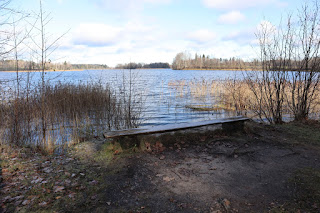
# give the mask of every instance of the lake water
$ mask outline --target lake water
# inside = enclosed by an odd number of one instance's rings
[[[210,97],[210,104],[207,99],[196,99],[186,95],[178,95],[176,82],[200,81],[204,80],[208,81],[221,79],[232,78],[236,75],[241,78],[241,72],[237,71],[187,70],[155,69],[150,70],[146,69],[136,70],[112,70],[92,70],[78,71],[46,72],[46,78],[51,80],[52,83],[59,81],[66,82],[85,82],[100,81],[111,85],[116,90],[124,86],[128,87],[128,83],[131,79],[133,91],[136,94],[142,95],[142,99],[145,103],[143,109],[141,121],[141,126],[180,123],[194,121],[200,121],[219,118],[234,116],[234,112],[218,111],[205,112],[196,111],[186,108],[187,105],[205,105],[212,104],[214,97]],[[16,74],[7,72],[0,72],[0,80],[11,80],[15,78]],[[40,73],[32,73],[33,79],[36,83],[40,77]],[[22,77],[28,73],[21,73]],[[122,84],[125,79],[126,84]]]

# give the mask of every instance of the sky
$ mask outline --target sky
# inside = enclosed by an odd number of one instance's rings
[[[180,52],[186,52],[192,56],[196,53],[218,58],[240,57],[246,60],[257,58],[256,48],[257,44],[255,33],[259,25],[266,22],[278,24],[281,18],[285,17],[287,13],[295,13],[303,3],[303,0],[42,0],[44,12],[51,18],[45,29],[48,36],[52,41],[65,34],[58,42],[59,46],[51,56],[50,60],[56,62],[66,61],[72,63],[87,63],[106,64],[112,67],[120,63],[139,62],[145,63],[160,62],[167,62],[171,64],[176,54]],[[33,13],[39,13],[39,0],[13,0],[12,4],[16,8]]]

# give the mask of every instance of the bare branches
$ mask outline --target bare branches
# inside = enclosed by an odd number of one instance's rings
[[[316,94],[320,78],[320,60],[319,56],[320,38],[320,31],[319,26],[320,25],[318,0],[310,4],[306,3],[298,13],[297,19],[293,19],[292,15],[288,15],[285,24],[280,23],[277,28],[273,27],[269,22],[262,24],[256,35],[259,41],[260,49],[260,59],[262,66],[262,72],[255,72],[255,83],[252,79],[252,76],[247,76],[248,82],[251,86],[252,91],[256,96],[256,102],[268,107],[260,107],[259,116],[264,115],[273,123],[282,123],[283,112],[291,111],[295,120],[303,120],[308,118],[310,111],[313,107],[314,96]]]

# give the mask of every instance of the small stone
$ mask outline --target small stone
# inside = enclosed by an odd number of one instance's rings
[[[22,205],[29,205],[31,201],[29,200],[24,200],[22,203]]]
[[[165,156],[163,155],[162,156],[161,155],[159,159],[161,160],[164,160],[165,158]]]
[[[109,207],[111,204],[111,202],[106,202]]]

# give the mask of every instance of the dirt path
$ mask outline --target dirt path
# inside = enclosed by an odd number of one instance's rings
[[[49,205],[34,207],[32,203],[16,209],[49,210],[56,210],[56,212],[207,212],[263,212],[274,211],[279,209],[283,212],[299,211],[297,206],[291,206],[295,201],[296,186],[291,181],[298,170],[307,168],[320,169],[319,148],[296,144],[295,138],[291,136],[290,131],[285,132],[281,129],[251,123],[251,130],[247,134],[200,136],[198,139],[194,137],[171,137],[166,143],[166,149],[149,153],[145,152],[127,155],[126,157],[116,154],[106,167],[99,165],[96,157],[94,161],[89,159],[90,154],[88,146],[84,148],[86,155],[81,161],[75,160],[63,161],[65,166],[56,170],[64,172],[65,168],[71,175],[71,184],[62,188],[69,193],[58,192],[60,203],[64,197],[70,196],[70,192],[81,195],[72,200],[63,202],[57,206],[56,201],[44,201]],[[320,200],[308,200],[312,203],[307,208],[309,212],[319,212]],[[72,174],[77,178],[77,188],[72,188]],[[49,161],[56,165],[54,158]],[[81,170],[77,169],[81,163]],[[91,152],[98,151],[92,148]],[[55,178],[50,177],[54,182]]]
[[[280,145],[261,142],[257,139],[250,142],[236,139],[226,139],[224,140],[215,140],[204,145],[193,145],[185,148],[181,145],[182,149],[167,151],[159,155],[143,155],[131,161],[126,170],[120,175],[116,175],[112,182],[116,181],[115,188],[111,187],[112,193],[106,193],[111,202],[117,206],[125,206],[129,209],[140,210],[135,208],[140,206],[153,212],[212,212],[216,211],[243,212],[257,212],[266,211],[291,200],[293,191],[290,187],[288,180],[298,168],[318,167],[318,154],[299,148],[292,148]]]

